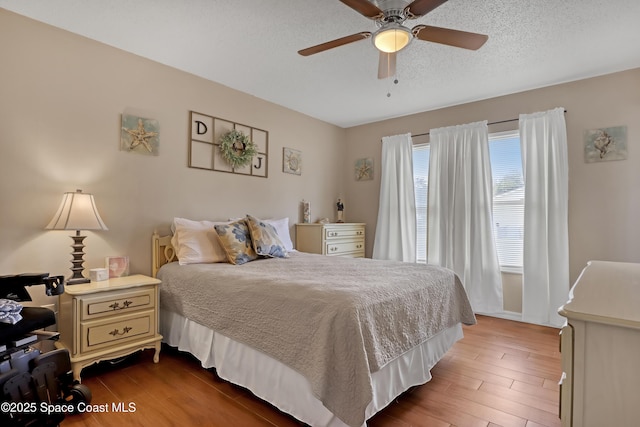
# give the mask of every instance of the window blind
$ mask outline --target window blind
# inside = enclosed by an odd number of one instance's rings
[[[489,135],[490,158],[493,178],[493,214],[494,232],[500,266],[503,271],[522,272],[524,220],[524,185],[519,133],[517,130]]]
[[[427,220],[428,192],[429,153],[429,144],[415,144],[413,150],[414,187],[415,187],[416,202],[417,246],[417,262],[427,263]]]

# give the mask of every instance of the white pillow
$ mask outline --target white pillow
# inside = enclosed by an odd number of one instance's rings
[[[171,242],[177,254],[180,265],[184,265],[198,263],[204,263],[227,262],[227,257],[216,236],[214,225],[225,224],[229,222],[195,221],[183,218],[174,218],[173,227],[175,231],[173,236]]]
[[[289,219],[287,216],[286,218],[276,219],[263,219],[262,222],[272,225],[275,229],[286,250],[288,251],[292,251],[294,250],[292,241],[290,236],[289,229]]]

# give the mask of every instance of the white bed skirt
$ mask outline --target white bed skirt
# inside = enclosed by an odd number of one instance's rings
[[[161,310],[160,317],[160,330],[164,342],[171,346],[190,353],[196,357],[204,368],[216,368],[217,373],[221,378],[248,389],[257,396],[299,420],[312,426],[347,427],[344,423],[327,409],[312,393],[308,382],[302,375],[278,361],[260,352],[172,312]],[[410,387],[428,382],[431,378],[430,370],[458,340],[463,337],[462,326],[458,324],[441,332],[421,345],[410,350],[372,374],[373,399],[366,408],[366,419],[370,418],[379,411],[384,408],[396,397]]]

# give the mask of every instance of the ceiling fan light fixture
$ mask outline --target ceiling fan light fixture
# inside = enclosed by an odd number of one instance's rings
[[[409,29],[399,24],[394,23],[383,27],[374,34],[373,41],[376,48],[385,53],[392,53],[400,51],[408,45],[411,40],[412,35]]]

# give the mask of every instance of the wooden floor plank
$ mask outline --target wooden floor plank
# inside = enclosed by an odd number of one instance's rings
[[[421,405],[429,407],[443,407],[447,409],[447,416],[453,420],[452,425],[473,425],[456,420],[462,416],[483,420],[485,424],[492,422],[505,427],[524,427],[526,424],[526,419],[514,415],[495,408],[482,402],[478,402],[478,399],[474,399],[468,398],[478,392],[478,391],[452,385],[446,394],[432,392],[426,387],[419,391],[418,396],[422,396],[424,400]],[[457,389],[463,389],[467,392],[461,392]]]
[[[467,364],[463,359],[454,358],[449,360],[444,360],[440,362],[433,368],[432,373],[435,377],[445,370],[452,375],[459,374],[482,382],[487,381],[508,387],[513,383],[514,379],[504,375],[500,375],[492,373],[472,362]]]
[[[511,387],[514,390],[552,402],[557,405],[559,401],[559,389],[557,386],[557,380],[555,389],[546,388],[543,383],[543,387],[538,387],[527,384],[515,380]]]
[[[489,363],[483,360],[470,361],[462,359],[456,359],[455,363],[468,368],[477,370],[484,374],[491,375],[508,379],[510,382],[517,380],[534,385],[542,385],[545,377],[524,372],[516,366],[510,366],[506,367],[497,365],[494,363]]]
[[[515,359],[505,358],[499,359],[482,356],[479,356],[475,361],[486,363],[490,365],[515,371],[525,374],[544,379],[547,378],[559,378],[561,371],[559,366],[553,366],[544,361],[540,363],[532,364],[527,361],[530,359]]]
[[[506,414],[525,420],[532,420],[551,427],[557,420],[557,426],[561,423],[556,414],[541,410],[527,404],[520,403],[516,400],[514,400],[483,391],[482,389],[474,391],[462,387],[452,386],[451,391],[452,395],[491,408],[499,413],[500,418],[494,418],[489,420],[500,425],[506,425],[501,419],[510,419],[505,417]]]
[[[558,352],[558,330],[551,328],[477,315],[478,325],[463,328],[465,337],[455,345],[433,369],[431,382],[408,390],[367,423],[372,427],[488,427],[503,426],[526,427],[555,427],[561,424],[557,417],[558,381],[560,374],[560,356]],[[295,427],[303,424],[254,396],[246,390],[220,379],[213,370],[203,369],[194,357],[163,346],[159,364],[152,363],[153,351],[146,351],[115,364],[102,363],[83,370],[83,383],[91,388],[94,404],[135,403],[136,412],[89,413],[69,416],[62,422],[63,427],[184,426],[236,426]]]
[[[545,411],[552,413],[557,409],[558,401],[551,401],[516,390],[512,388],[505,388],[488,383],[484,383],[478,390],[488,393],[501,398]]]

